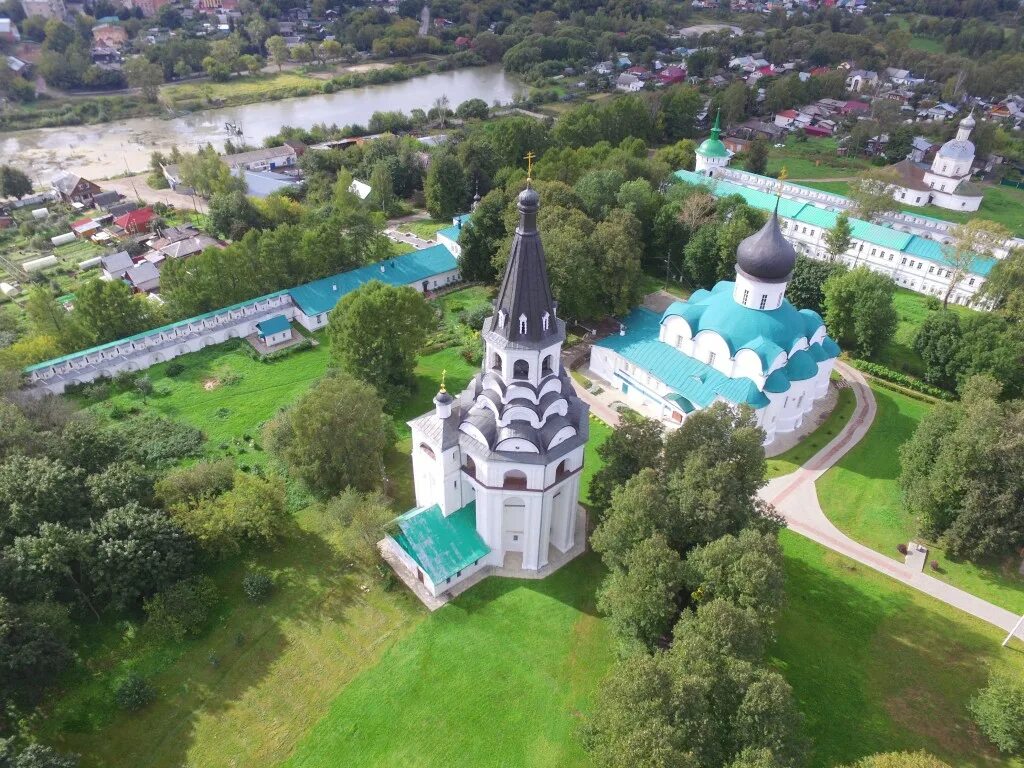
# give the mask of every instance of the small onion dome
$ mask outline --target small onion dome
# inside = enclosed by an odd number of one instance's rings
[[[518,195],[518,204],[520,208],[535,208],[539,206],[539,194],[530,185]]]
[[[438,418],[445,419],[451,415],[454,398],[442,387],[433,400],[435,407],[435,411]]]
[[[976,125],[976,121],[973,115],[973,110],[965,119],[960,122],[960,127],[962,128],[973,129]]]
[[[773,214],[761,230],[743,240],[737,250],[737,266],[744,273],[753,278],[773,282],[781,282],[787,280],[794,268],[797,256],[796,251],[783,235],[780,228],[777,214]]]

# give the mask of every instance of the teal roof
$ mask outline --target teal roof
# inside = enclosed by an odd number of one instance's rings
[[[757,354],[764,368],[766,368],[782,353],[787,351],[774,342],[762,336],[759,336],[745,344],[740,348],[745,349],[749,349]]]
[[[666,395],[665,399],[675,403],[685,413],[690,413],[695,410],[695,406],[686,398],[678,393],[673,392]]]
[[[702,142],[695,151],[699,154],[706,157],[729,157],[729,151],[721,140],[709,138]]]
[[[461,226],[454,225],[449,227],[438,230],[437,235],[446,237],[454,242],[458,242],[461,232]]]
[[[457,268],[457,260],[442,244],[426,249],[405,254],[386,261],[365,266],[355,270],[330,277],[292,289],[287,289],[260,296],[124,338],[119,339],[29,366],[24,369],[26,374],[129,342],[146,339],[151,335],[201,321],[256,302],[289,294],[308,316],[331,310],[341,296],[374,278],[393,284],[410,284]],[[334,284],[338,287],[338,292],[331,292]],[[380,266],[385,266],[385,271],[381,274]]]
[[[654,376],[677,394],[698,407],[708,407],[718,396],[732,403],[746,403],[757,409],[765,406],[770,402],[751,379],[745,378],[732,379],[704,363],[659,340],[660,316],[644,308],[636,308],[624,320],[625,334],[610,336],[598,342],[597,346],[613,350],[630,362]]]
[[[686,319],[694,336],[703,331],[713,331],[722,336],[733,355],[741,348],[749,347],[755,351],[770,351],[769,342],[787,352],[792,349],[796,342],[807,337],[804,317],[784,298],[780,307],[773,310],[762,310],[742,306],[732,298],[734,283],[730,281],[721,281],[709,292],[696,291],[687,302],[674,302],[665,312],[663,316],[678,315]]]
[[[892,229],[888,227],[851,217],[850,222],[853,237],[868,243],[897,251],[904,251],[951,267],[948,259],[942,252],[940,244],[936,241]],[[776,203],[776,195],[721,179],[711,180],[692,171],[680,170],[675,173],[675,177],[686,183],[706,186],[717,196],[741,195],[748,205],[764,211],[774,210]],[[838,213],[818,206],[813,203],[782,198],[778,202],[780,216],[824,229],[830,229],[834,226]],[[971,273],[987,277],[997,260],[993,259],[977,257],[971,268]],[[832,195],[845,200],[849,200],[841,195]],[[810,192],[821,192],[810,188],[805,188]]]
[[[807,350],[798,350],[792,354],[783,370],[785,374],[790,381],[804,381],[812,378],[816,376],[818,371],[818,366],[813,356]]]
[[[836,358],[842,353],[837,343],[831,338],[826,336],[821,345],[829,358]]]
[[[329,312],[343,296],[374,279],[392,285],[409,285],[442,273],[458,269],[457,261],[451,252],[443,245],[436,245],[429,248],[404,254],[388,260],[372,264],[344,273],[303,285],[288,291],[294,301],[308,317]]]
[[[808,351],[816,362],[821,362],[830,358],[829,354],[825,350],[821,344],[813,344],[809,346]]]
[[[413,509],[396,519],[400,531],[393,538],[430,578],[435,585],[440,585],[463,569],[489,554],[490,550],[478,534],[476,528],[475,500],[445,517],[438,505]]]
[[[778,369],[770,374],[766,379],[764,387],[764,392],[775,393],[782,393],[788,391],[791,387],[791,383],[789,379],[785,374],[782,369]]]
[[[257,323],[257,328],[259,335],[263,336],[267,336],[282,332],[286,330],[290,329],[290,324],[287,318],[283,315],[277,315]]]
[[[803,319],[807,337],[810,338],[820,327],[825,324],[820,314],[813,310],[808,308],[798,310]]]

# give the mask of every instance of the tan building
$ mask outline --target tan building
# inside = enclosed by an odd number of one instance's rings
[[[40,16],[47,19],[54,18],[63,20],[66,15],[66,9],[64,0],[21,0],[21,4],[26,16]]]

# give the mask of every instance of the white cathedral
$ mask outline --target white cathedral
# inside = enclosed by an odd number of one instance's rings
[[[493,566],[530,572],[543,570],[551,558],[569,552],[587,532],[576,529],[579,488],[588,431],[588,406],[578,398],[560,360],[566,325],[557,315],[546,271],[545,259],[537,226],[539,195],[529,185],[518,197],[519,222],[492,315],[482,329],[485,352],[482,367],[464,391],[453,397],[443,387],[434,399],[435,410],[409,422],[412,432],[412,455],[417,506],[397,519],[398,530],[384,542],[401,563],[435,597],[484,568]]]
[[[913,205],[922,206],[929,203],[946,209],[962,211],[978,211],[983,199],[983,191],[969,180],[976,153],[975,145],[970,139],[970,135],[976,124],[973,113],[959,123],[956,137],[941,145],[930,165],[905,159],[891,166],[901,175],[894,191],[895,200]]]

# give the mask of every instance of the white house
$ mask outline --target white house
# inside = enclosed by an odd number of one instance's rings
[[[279,314],[256,323],[256,332],[259,339],[269,348],[290,341],[293,337],[293,331],[287,316]]]
[[[587,532],[577,529],[577,508],[585,445],[588,437],[588,408],[578,397],[560,359],[566,324],[558,317],[548,281],[540,236],[536,224],[540,197],[530,186],[518,196],[519,222],[493,314],[481,330],[486,353],[480,370],[464,391],[453,397],[442,386],[434,401],[436,409],[412,421],[412,455],[417,507],[398,518],[398,532],[384,541],[399,563],[435,597],[487,566],[509,566],[528,571],[541,571],[554,559],[569,552]]]
[[[778,217],[774,212],[761,230],[743,241],[737,249],[736,280],[719,282],[711,291],[697,290],[688,301],[676,301],[660,316],[641,307],[626,317],[621,334],[598,341],[591,351],[591,370],[643,412],[673,427],[682,423],[690,413],[718,402],[752,407],[769,446],[777,436],[798,429],[816,401],[826,394],[834,361],[841,350],[827,334],[822,318],[811,309],[797,310],[784,296],[798,253],[783,235]]]
[[[616,80],[616,88],[621,91],[628,92],[638,92],[644,88],[644,82],[637,76],[630,73],[621,73]]]

